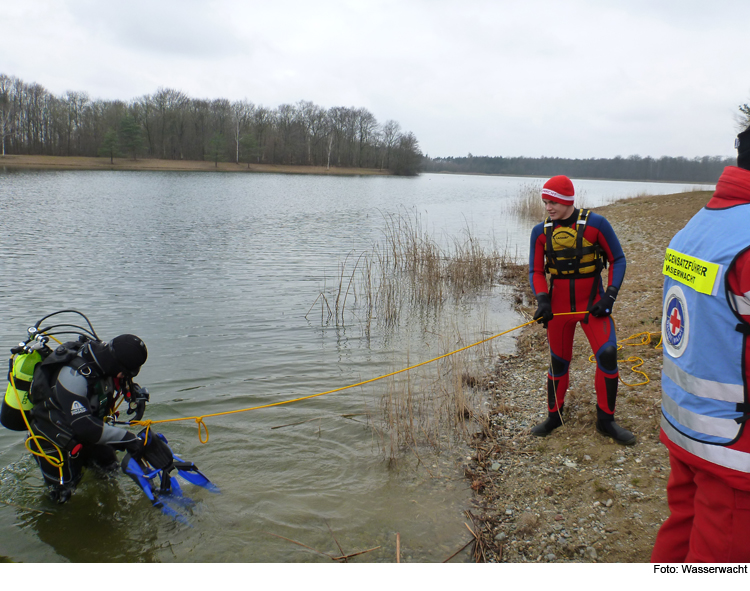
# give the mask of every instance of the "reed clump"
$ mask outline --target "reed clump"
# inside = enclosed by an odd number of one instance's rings
[[[522,184],[518,190],[518,192],[511,202],[510,207],[510,212],[522,220],[531,221],[542,221],[546,214],[541,197],[542,184],[539,180]]]
[[[405,452],[411,453],[424,465],[424,453],[438,454],[467,439],[476,432],[489,430],[490,420],[484,405],[483,391],[486,379],[478,376],[488,376],[488,367],[482,362],[491,362],[495,356],[491,340],[470,350],[460,352],[418,369],[408,372],[402,378],[390,377],[381,398],[381,421],[373,421],[372,425],[379,438],[379,444],[384,455],[393,463]],[[458,342],[440,342],[440,352],[444,354],[468,344],[459,336]]]
[[[495,285],[504,269],[513,263],[507,253],[500,253],[494,245],[487,246],[466,227],[459,237],[440,243],[429,234],[426,223],[417,212],[384,215],[383,238],[365,253],[350,252],[338,266],[338,274],[332,287],[323,289],[311,308],[320,305],[321,323],[341,326],[354,321],[363,325],[368,332],[373,321],[387,330],[396,330],[404,314],[431,317],[438,315],[449,298],[456,302],[488,290]],[[479,389],[487,371],[481,362],[495,360],[491,341],[482,345],[388,379],[381,397],[381,420],[373,419],[371,424],[384,455],[394,462],[404,452],[410,452],[420,460],[426,450],[437,453],[490,423],[482,410],[483,397]],[[449,329],[450,338],[441,337],[436,357],[472,343],[461,336],[461,330],[454,326]]]
[[[334,323],[341,327],[353,319],[369,325],[374,319],[386,327],[398,326],[403,310],[407,307],[421,311],[438,311],[449,297],[458,298],[491,287],[510,257],[493,246],[486,246],[466,228],[461,238],[454,239],[444,248],[430,235],[418,212],[384,215],[383,241],[373,245],[370,251],[356,255],[351,251],[339,265],[337,278],[332,288],[324,287],[308,312],[308,317],[319,305],[322,324]]]
[[[509,212],[522,220],[537,222],[543,221],[547,216],[541,193],[543,185],[541,181],[535,182],[524,183],[519,189],[517,194],[510,203]],[[578,208],[588,208],[586,191],[582,189],[577,189],[575,197],[575,206]]]

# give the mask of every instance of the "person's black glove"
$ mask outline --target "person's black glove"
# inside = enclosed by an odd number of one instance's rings
[[[173,455],[171,450],[165,441],[161,438],[160,434],[149,432],[147,442],[144,449],[143,459],[154,468],[160,470],[167,470],[171,468],[173,464]],[[145,437],[145,430],[139,433],[139,437]]]
[[[126,399],[128,402],[128,407],[127,414],[129,415],[136,414],[131,420],[140,421],[145,413],[146,403],[149,401],[150,397],[149,391],[145,388],[141,387],[136,383],[132,383],[130,390],[126,395]]]
[[[538,307],[533,317],[533,320],[537,320],[539,323],[543,324],[544,328],[547,328],[547,324],[553,317],[552,309],[550,299],[548,293],[541,293],[536,296]]]
[[[132,457],[138,459],[143,455],[144,449],[144,444],[142,439],[138,437],[132,436],[132,433],[127,433],[134,438],[123,441],[124,448]]]
[[[610,315],[612,312],[613,306],[618,292],[618,288],[614,286],[609,286],[604,294],[599,301],[594,304],[589,311],[594,317],[602,317]]]

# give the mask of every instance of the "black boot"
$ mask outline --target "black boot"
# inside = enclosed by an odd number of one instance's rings
[[[548,418],[543,422],[538,424],[531,429],[531,433],[536,436],[544,437],[552,433],[556,429],[562,425],[562,420],[561,416],[562,412],[562,407],[560,407],[558,411],[548,413]]]
[[[623,445],[632,445],[636,443],[636,437],[633,433],[617,424],[614,420],[614,415],[609,415],[597,407],[597,416],[596,429],[601,434],[611,438],[617,443]]]

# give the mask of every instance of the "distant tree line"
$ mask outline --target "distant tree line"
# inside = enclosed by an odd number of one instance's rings
[[[466,157],[424,158],[423,170],[433,172],[446,172],[474,174],[496,174],[526,176],[551,176],[562,174],[572,177],[583,178],[710,183],[716,183],[725,166],[736,165],[736,158],[711,157],[707,156],[690,159],[682,157],[662,157],[658,159],[636,156],[608,158],[572,159],[544,157],[539,158],[474,156],[470,154]]]
[[[91,99],[85,92],[68,91],[63,96],[56,96],[37,83],[28,84],[14,77],[0,73],[0,138],[2,153],[71,156],[139,157],[257,163],[376,168],[390,170],[397,174],[412,175],[417,173],[423,157],[415,134],[402,131],[398,122],[390,119],[381,125],[366,108],[342,107],[324,108],[307,101],[281,105],[274,109],[244,101],[230,101],[226,99],[195,99],[178,90],[159,88],[155,93],[128,101]]]

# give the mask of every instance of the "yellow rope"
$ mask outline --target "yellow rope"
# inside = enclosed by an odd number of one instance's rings
[[[538,320],[532,320],[485,339],[426,361],[380,376],[349,385],[310,395],[282,401],[240,409],[197,416],[158,420],[133,420],[128,424],[144,426],[146,430],[145,435],[147,442],[152,424],[158,424],[194,420],[198,427],[198,434],[201,444],[209,443],[209,431],[204,419],[241,413],[267,408],[290,404],[357,387],[403,373],[440,360],[500,337],[519,329],[538,322]],[[52,442],[59,454],[60,459],[51,457],[44,452],[37,440],[38,436],[33,435],[24,413],[24,421],[31,434],[27,441],[27,448],[35,455],[42,457],[51,464],[59,468],[62,477],[62,451]],[[648,345],[651,341],[651,337],[660,333],[646,333],[637,334],[618,342],[618,351],[625,346]],[[645,382],[634,384],[628,384],[623,381],[626,386],[633,387],[648,383],[648,376],[637,368],[643,365],[643,360],[637,357],[631,357],[624,362],[641,362],[631,368],[634,372],[642,374],[646,378]],[[588,311],[557,313],[556,316],[579,314],[587,314]],[[34,440],[39,452],[35,452],[28,447],[29,440]],[[627,341],[641,336],[641,343],[627,343]],[[14,386],[13,387],[21,407],[20,396]],[[595,362],[594,354],[588,360]]]
[[[60,484],[63,484],[63,472],[64,458],[63,451],[53,442],[43,436],[35,434],[32,430],[22,404],[21,397],[15,384],[15,379],[12,369],[9,373],[9,380],[18,404],[18,408],[29,434],[25,442],[25,447],[30,453],[43,459],[58,469],[59,473]],[[45,440],[52,445],[57,453],[57,457],[50,456],[43,450],[39,440]],[[36,447],[36,451],[29,445],[32,440]],[[14,364],[15,354],[10,358]]]
[[[360,386],[403,373],[434,362],[482,344],[521,328],[537,323],[537,319],[525,323],[483,340],[423,362],[380,376],[349,385],[319,393],[293,399],[235,410],[196,416],[159,420],[155,421],[149,420],[133,421],[129,424],[145,426],[148,431],[153,424],[193,420],[197,423],[199,432],[199,440],[205,444],[209,439],[209,431],[203,419],[240,413],[294,403]],[[583,312],[560,313],[559,315],[585,313]]]
[[[642,332],[630,336],[624,339],[617,341],[617,351],[623,350],[627,346],[633,347],[636,346],[645,346],[650,345],[653,337],[660,336],[659,341],[655,347],[658,348],[661,344],[661,332]],[[635,356],[631,356],[621,361],[625,363],[633,363],[634,365],[630,368],[632,372],[642,375],[645,379],[644,381],[631,384],[624,381],[620,375],[619,379],[622,384],[628,387],[634,387],[648,384],[650,380],[647,374],[639,369],[645,362],[641,357]],[[588,359],[592,363],[596,363],[595,355],[592,354]],[[639,338],[640,336],[640,342],[631,343],[627,341]]]
[[[24,444],[27,450],[32,454],[43,459],[58,469],[59,473],[60,485],[64,484],[63,479],[63,474],[64,456],[61,448],[44,436],[38,435],[33,432],[27,418],[26,413],[23,409],[22,400],[15,384],[15,378],[13,374],[14,362],[16,354],[13,354],[11,358],[11,370],[9,373],[9,380],[18,404],[18,408],[30,436],[25,440]],[[47,441],[53,447],[57,453],[57,457],[50,456],[43,450],[39,440]],[[43,334],[51,338],[59,344],[63,344],[52,335]],[[31,449],[30,440],[35,444],[37,451]]]

